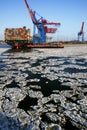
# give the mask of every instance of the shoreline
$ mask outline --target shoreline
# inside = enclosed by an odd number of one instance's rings
[[[86,43],[63,43],[64,47],[68,46],[66,47],[71,46],[73,47],[74,46],[80,46],[87,45]]]

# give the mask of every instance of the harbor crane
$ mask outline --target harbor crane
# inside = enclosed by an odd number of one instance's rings
[[[36,11],[34,11],[30,8],[28,3],[27,0],[24,0],[27,8],[29,12],[30,16],[34,26],[33,33],[33,43],[37,43],[44,44],[46,43],[46,34],[49,33],[55,33],[57,31],[57,27],[49,28],[48,25],[52,25],[57,26],[55,25],[60,25],[60,22],[49,22],[45,19],[36,13]],[[36,27],[38,31],[37,36],[36,34]],[[36,17],[37,14],[40,18],[39,19],[37,18]]]
[[[78,41],[80,41],[80,36],[82,38],[82,42],[84,42],[84,22],[83,20],[80,32],[78,32]]]

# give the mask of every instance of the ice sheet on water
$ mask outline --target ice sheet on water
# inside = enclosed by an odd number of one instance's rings
[[[0,71],[0,93],[4,92],[2,96],[2,93],[0,97],[2,99],[1,102],[1,106],[2,104],[1,110],[10,117],[17,117],[23,126],[27,124],[30,124],[30,118],[31,120],[32,118],[35,123],[39,122],[37,125],[39,129],[40,123],[40,122],[44,123],[41,117],[46,117],[53,121],[54,121],[54,123],[58,122],[62,127],[66,122],[66,126],[70,126],[70,129],[76,122],[76,128],[78,127],[82,129],[86,127],[87,126],[85,113],[87,113],[86,104],[87,106],[87,98],[85,98],[87,94],[87,69],[86,71],[87,65],[87,45],[79,46],[80,45],[76,46],[72,46],[66,47],[63,49],[34,49],[28,52],[24,51],[18,51],[18,49],[15,53],[14,51],[8,52],[8,54],[6,55],[2,55],[0,58],[4,57],[5,60],[0,64],[3,65],[7,65],[2,69]],[[58,118],[53,118],[57,114],[59,114]],[[50,114],[45,114],[46,112],[49,113],[50,110]],[[79,124],[83,125],[84,123],[84,126],[79,126]],[[66,120],[69,118],[70,122]],[[80,108],[82,110],[79,112]],[[34,103],[31,101],[35,101]],[[73,122],[71,125],[71,121]],[[17,125],[18,127],[18,123],[17,121]],[[7,124],[6,127],[4,128],[7,128]],[[27,113],[24,112],[27,111]],[[4,86],[2,85],[5,84]],[[19,104],[19,109],[18,107]],[[6,123],[6,118],[5,121]],[[14,121],[13,122],[15,125]]]
[[[20,75],[24,77],[23,73],[27,74],[28,76],[32,71],[33,75],[37,73],[37,74],[41,74],[41,77],[45,76],[46,77],[51,80],[53,80],[57,79],[61,81],[62,81],[62,83],[67,82],[67,84],[69,80],[69,86],[71,82],[71,84],[75,84],[76,86],[76,82],[78,85],[79,83],[84,84],[86,83],[87,71],[87,45],[79,45],[75,46],[69,46],[62,49],[34,49],[30,51],[30,50],[26,52],[27,51],[19,51],[13,52],[15,51],[7,52],[10,54],[4,57],[5,59],[3,63],[3,65],[6,64],[6,68],[4,68],[6,71],[10,72],[10,76],[11,78],[14,73],[15,78],[18,74],[20,79]],[[16,70],[16,74],[15,72]],[[7,67],[7,70],[6,69]]]

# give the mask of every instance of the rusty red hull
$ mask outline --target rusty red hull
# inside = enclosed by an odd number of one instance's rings
[[[23,44],[15,43],[10,45],[12,46],[12,47],[17,49],[22,48],[63,48],[65,47],[61,44],[46,44],[48,43],[42,44],[29,44],[31,43]]]

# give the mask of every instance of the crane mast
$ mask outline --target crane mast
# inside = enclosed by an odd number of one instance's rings
[[[36,16],[36,11],[34,11],[30,8],[28,2],[27,4],[27,0],[24,0],[27,8],[29,12],[30,16],[34,26],[33,35],[33,43],[39,43],[43,44],[46,43],[46,33],[55,33],[57,30],[57,28],[49,28],[48,25],[60,25],[60,22],[49,22],[45,19],[43,17],[39,16],[41,18],[37,19]],[[38,30],[38,35],[36,35],[36,26]]]

